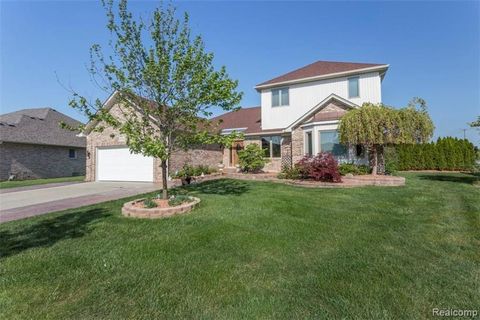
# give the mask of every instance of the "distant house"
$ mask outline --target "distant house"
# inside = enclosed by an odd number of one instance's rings
[[[14,175],[16,179],[27,179],[48,178],[72,176],[85,174],[86,153],[86,138],[77,136],[77,132],[60,128],[60,123],[64,122],[73,127],[77,126],[81,123],[51,108],[37,108],[35,109],[26,109],[6,114],[0,116],[0,180],[5,180]]]

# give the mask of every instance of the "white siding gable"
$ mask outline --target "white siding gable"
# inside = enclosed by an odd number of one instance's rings
[[[381,103],[381,78],[379,72],[373,72],[353,76],[359,76],[359,97],[349,99],[348,94],[348,78],[352,76],[321,80],[317,81],[290,85],[291,86],[280,86],[289,88],[289,106],[272,107],[271,95],[271,88],[261,90],[262,130],[268,129],[285,128],[296,120],[320,102],[333,93],[360,106],[365,102],[377,103]]]

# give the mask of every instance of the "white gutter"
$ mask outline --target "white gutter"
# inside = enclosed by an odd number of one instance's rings
[[[324,121],[320,121],[309,123],[304,124],[300,126],[302,128],[312,126],[321,125],[338,124],[339,122],[339,120],[326,120]]]

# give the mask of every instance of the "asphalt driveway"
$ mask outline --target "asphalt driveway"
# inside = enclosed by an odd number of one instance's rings
[[[88,182],[65,185],[23,190],[20,188],[13,192],[0,192],[0,223],[24,218],[56,211],[74,208],[106,201],[113,200],[138,194],[155,191],[161,189],[160,185],[151,183],[129,182]]]

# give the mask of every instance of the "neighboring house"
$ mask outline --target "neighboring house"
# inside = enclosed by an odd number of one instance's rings
[[[360,107],[364,102],[381,103],[381,83],[389,66],[384,64],[351,63],[319,61],[257,85],[256,89],[261,95],[261,106],[229,112],[211,119],[216,122],[221,120],[220,129],[226,134],[233,131],[242,132],[245,138],[241,141],[237,141],[229,148],[221,148],[217,146],[203,147],[173,154],[168,165],[170,172],[175,172],[185,163],[215,166],[221,161],[228,168],[234,168],[238,163],[238,151],[250,143],[256,143],[266,150],[265,157],[269,159],[265,171],[280,171],[282,167],[292,165],[306,155],[314,155],[320,152],[332,152],[339,161],[365,162],[367,155],[360,145],[347,148],[339,143],[337,129],[339,120],[348,110]],[[92,130],[95,124],[89,124],[85,133],[87,137],[87,170],[86,179],[90,181],[161,181],[160,162],[156,159],[130,153],[126,145],[126,139],[111,128],[98,132]],[[119,107],[113,94],[103,106],[114,116],[120,116]]]
[[[37,108],[35,109],[26,109],[6,114],[0,116],[0,180],[5,180],[13,175],[17,179],[29,179],[63,177],[81,175],[85,175],[85,155],[86,139],[78,136],[78,132],[60,128],[60,123],[63,122],[73,127],[80,125],[81,123],[51,108]]]

